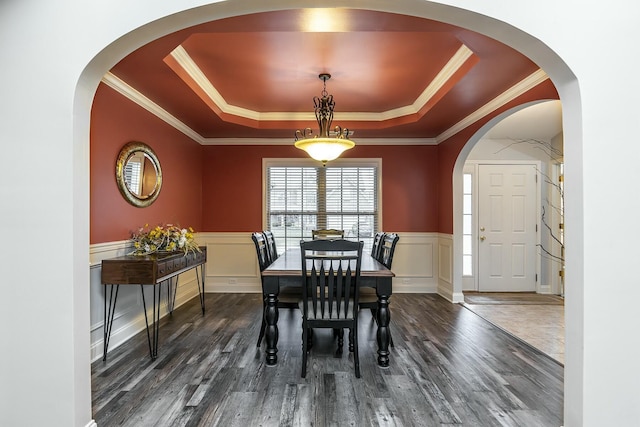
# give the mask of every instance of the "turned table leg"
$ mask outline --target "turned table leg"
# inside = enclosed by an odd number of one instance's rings
[[[389,326],[390,321],[389,298],[387,295],[378,295],[378,301],[377,320],[378,328],[377,333],[378,355],[378,365],[382,367],[389,367],[389,343],[390,339]]]
[[[266,348],[266,361],[267,365],[277,365],[277,355],[278,329],[277,324],[279,315],[278,310],[278,305],[277,294],[269,293],[266,297],[265,322],[266,324],[265,334]]]

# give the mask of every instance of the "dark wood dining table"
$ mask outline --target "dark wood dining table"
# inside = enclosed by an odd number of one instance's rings
[[[261,273],[263,277],[262,283],[266,304],[265,314],[266,328],[265,332],[266,350],[266,365],[277,365],[278,319],[278,296],[280,287],[293,286],[300,287],[302,273],[300,248],[294,248],[286,251]],[[392,280],[394,273],[367,253],[362,255],[360,287],[368,287],[375,288],[378,299],[377,322],[378,365],[382,367],[389,367],[389,343],[390,339],[389,328],[390,319],[389,298],[392,293]]]

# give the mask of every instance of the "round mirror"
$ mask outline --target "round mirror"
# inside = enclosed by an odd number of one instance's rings
[[[146,144],[139,142],[128,142],[121,150],[116,163],[116,179],[118,187],[125,200],[137,207],[145,207],[150,205],[155,201],[159,194],[162,184],[162,173],[160,163],[153,150]]]

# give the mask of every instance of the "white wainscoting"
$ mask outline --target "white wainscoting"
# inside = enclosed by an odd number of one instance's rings
[[[462,292],[454,292],[453,275],[453,236],[448,234],[439,234],[438,245],[438,270],[439,274],[438,279],[438,286],[437,293],[449,301],[455,303],[464,301],[464,299]]]
[[[225,233],[198,233],[197,238],[198,243],[207,246],[207,261],[205,292],[222,293],[261,293],[261,283],[259,267],[257,261],[255,246],[251,238],[251,232]]]
[[[400,233],[393,261],[393,270],[396,275],[393,280],[394,293],[437,293],[450,301],[457,301],[453,291],[452,274],[453,241],[452,236],[438,233]],[[249,232],[225,233],[197,233],[196,238],[199,244],[207,247],[207,258],[205,284],[205,292],[216,293],[261,293],[261,283],[254,245]],[[102,358],[103,346],[104,291],[100,280],[102,259],[124,255],[129,249],[127,240],[93,245],[90,249],[91,269],[90,273],[91,335],[91,356],[93,361]],[[140,286],[121,286],[119,294],[109,348],[114,349],[145,328],[145,323]],[[176,308],[198,295],[195,272],[192,270],[179,276]],[[151,287],[145,285],[145,297],[148,302],[152,302]],[[163,298],[161,311],[162,316],[166,315],[166,298]],[[152,315],[148,306],[148,316]]]
[[[207,292],[261,292],[261,283],[254,245],[251,239],[251,232],[243,233],[198,233],[198,240],[199,244],[206,244],[208,252],[207,275],[205,288]],[[393,262],[393,270],[396,276],[393,280],[395,293],[435,293],[439,291],[442,274],[439,273],[438,250],[442,236],[438,233],[398,233],[400,237],[395,252]],[[451,277],[452,273],[448,271],[444,276]],[[447,268],[452,267],[449,261]],[[451,242],[451,237],[446,238]]]
[[[124,255],[131,250],[128,241],[120,241],[90,245],[90,308],[91,360],[94,361],[102,358],[103,354],[104,298],[105,294],[101,281],[101,260]],[[109,350],[113,350],[134,335],[145,329],[145,320],[140,285],[121,285],[119,290],[109,346]],[[178,307],[198,295],[198,289],[196,279],[195,270],[191,270],[179,276],[176,296],[175,307]],[[152,319],[152,310],[153,298],[151,286],[144,286],[147,306],[147,316]],[[161,299],[161,318],[167,314],[165,290]],[[164,291],[167,286],[163,286]]]

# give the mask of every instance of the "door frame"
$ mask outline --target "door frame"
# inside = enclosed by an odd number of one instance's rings
[[[473,244],[472,253],[473,267],[472,265],[473,276],[462,276],[462,291],[479,291],[479,273],[478,269],[479,259],[479,220],[478,216],[479,212],[478,193],[479,195],[479,165],[533,165],[536,169],[536,229],[536,258],[535,273],[537,278],[535,286],[536,293],[548,293],[552,283],[545,285],[542,284],[544,277],[542,273],[542,259],[538,248],[541,243],[541,205],[542,201],[541,180],[542,162],[538,160],[466,160],[463,169],[463,174],[472,174],[472,240]]]

